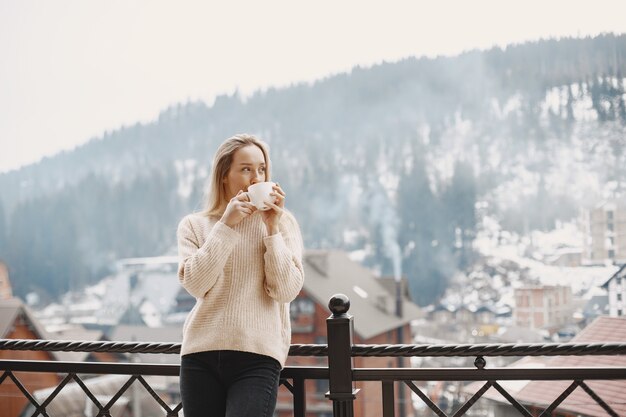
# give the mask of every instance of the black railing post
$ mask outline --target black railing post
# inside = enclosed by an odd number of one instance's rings
[[[333,417],[354,417],[354,400],[358,391],[354,387],[352,354],[352,335],[353,317],[348,314],[350,303],[348,297],[342,294],[336,294],[329,300],[329,308],[333,314],[327,320],[328,357],[329,375],[329,391],[325,396],[333,401]]]

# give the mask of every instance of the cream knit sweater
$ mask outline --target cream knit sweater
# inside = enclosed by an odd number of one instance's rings
[[[183,327],[182,355],[201,351],[230,350],[251,352],[274,357],[283,367],[287,357],[291,338],[289,304],[298,294],[302,287],[304,278],[302,263],[303,242],[296,219],[285,210],[279,227],[280,233],[269,236],[259,213],[254,213],[232,228],[214,218],[198,214],[187,215],[179,224],[177,233],[179,257],[178,277],[182,285],[196,300],[196,304],[188,316]]]

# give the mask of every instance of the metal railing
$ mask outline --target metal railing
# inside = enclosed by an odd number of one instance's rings
[[[346,296],[340,294],[331,298],[329,305],[332,314],[327,320],[327,333],[328,345],[291,345],[289,356],[307,356],[328,357],[328,367],[310,367],[288,366],[281,372],[281,383],[293,394],[293,416],[305,417],[307,410],[305,380],[328,379],[329,390],[325,397],[332,402],[333,416],[338,417],[354,417],[354,401],[360,394],[354,383],[361,381],[379,381],[382,388],[382,409],[380,414],[384,417],[395,417],[396,389],[407,387],[433,412],[440,417],[449,417],[416,383],[427,381],[485,381],[484,385],[453,413],[455,417],[464,415],[488,389],[493,387],[523,416],[533,416],[532,412],[506,391],[498,381],[517,380],[573,381],[552,404],[542,407],[540,416],[549,416],[579,386],[610,416],[618,416],[618,412],[585,382],[591,380],[626,380],[626,367],[526,368],[486,368],[485,357],[626,355],[626,343],[562,344],[472,344],[450,345],[360,345],[352,343],[353,317],[348,314],[350,303]],[[151,387],[146,378],[152,376],[179,376],[179,364],[147,364],[112,362],[81,362],[0,360],[0,389],[5,381],[12,381],[31,405],[33,416],[48,416],[46,409],[65,386],[71,383],[76,383],[96,408],[98,417],[110,417],[112,409],[136,381],[145,388],[168,417],[178,416],[183,406],[180,402],[169,404]],[[180,354],[180,343],[94,342],[0,339],[0,350],[172,354]],[[353,357],[475,357],[474,368],[354,368]],[[63,379],[44,400],[37,400],[17,376],[15,372],[64,374]],[[124,375],[129,377],[116,392],[103,401],[88,387],[86,375]],[[413,415],[412,411],[406,410],[405,415]]]

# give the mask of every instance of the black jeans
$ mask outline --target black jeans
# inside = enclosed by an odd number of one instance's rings
[[[273,415],[276,403],[281,366],[277,360],[267,356],[245,352],[223,350],[194,353],[182,356],[180,372],[180,385],[184,417],[269,417]]]

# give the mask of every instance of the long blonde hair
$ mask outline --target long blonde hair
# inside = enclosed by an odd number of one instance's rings
[[[265,180],[270,181],[271,166],[269,156],[269,148],[267,144],[253,135],[243,133],[235,135],[224,141],[218,148],[214,157],[208,192],[206,196],[204,214],[208,216],[221,216],[227,203],[226,190],[224,181],[231,167],[234,155],[236,151],[244,147],[252,145],[256,146],[262,151],[265,161]]]

